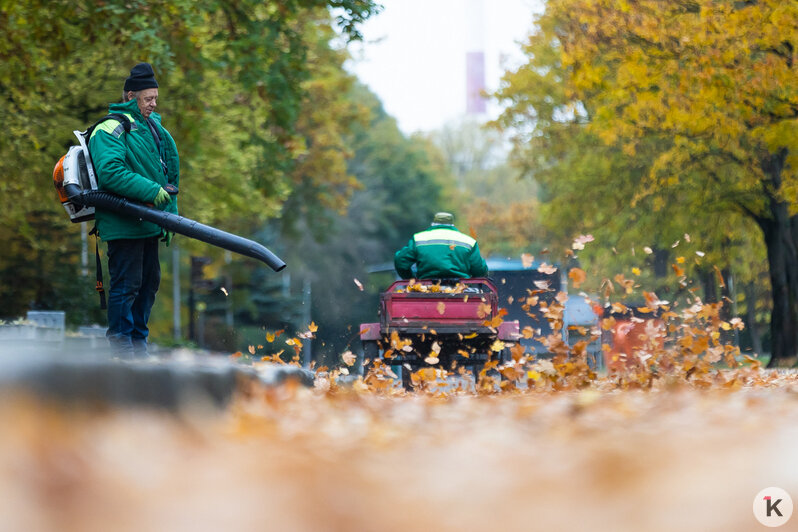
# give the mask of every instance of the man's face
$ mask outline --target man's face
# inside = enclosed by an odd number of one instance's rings
[[[145,119],[149,118],[150,114],[154,111],[157,105],[158,92],[158,88],[150,88],[139,91],[136,97],[138,107],[142,115]]]

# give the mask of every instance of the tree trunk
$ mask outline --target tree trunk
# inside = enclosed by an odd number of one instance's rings
[[[718,294],[717,278],[714,269],[700,268],[698,273],[701,284],[702,284],[704,296],[704,303],[717,303],[719,299]]]
[[[774,367],[798,356],[798,234],[795,230],[798,226],[798,217],[789,215],[789,205],[776,195],[780,189],[782,172],[786,150],[778,154],[773,155],[763,162],[763,168],[768,175],[774,192],[770,200],[770,218],[757,220],[763,232],[767,251],[771,284],[773,306],[771,316],[771,358],[767,367]]]
[[[762,355],[762,342],[759,329],[756,320],[756,289],[754,283],[747,283],[745,287],[746,311],[749,332],[751,337],[751,343],[753,352],[758,355]]]
[[[669,271],[669,261],[671,253],[669,249],[655,248],[653,252],[653,266],[655,277],[660,278],[666,277]]]
[[[771,316],[771,349],[772,355],[768,367],[774,367],[781,361],[795,357],[798,353],[798,344],[796,337],[798,329],[798,313],[796,291],[798,284],[795,271],[798,264],[794,251],[791,252],[787,243],[791,238],[791,232],[780,224],[772,223],[770,228],[765,231],[765,235],[771,282],[773,306]]]

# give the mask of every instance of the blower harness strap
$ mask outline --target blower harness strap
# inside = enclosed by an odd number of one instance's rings
[[[99,243],[100,237],[95,225],[89,233],[89,235],[95,235],[96,265],[96,290],[99,294],[100,302],[100,308],[104,310],[107,309],[105,293],[103,282],[102,265],[99,250]]]

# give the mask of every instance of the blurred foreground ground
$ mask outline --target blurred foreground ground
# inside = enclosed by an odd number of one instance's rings
[[[682,388],[647,391],[602,391],[601,383],[590,391],[439,398],[419,393],[389,397],[349,390],[327,393],[289,383],[277,387],[253,389],[221,412],[199,405],[176,414],[146,408],[56,406],[16,394],[5,395],[0,406],[0,531],[121,531],[314,531],[613,530],[765,530],[752,516],[753,497],[765,487],[779,486],[798,499],[798,376],[788,372],[774,377],[767,386],[729,391]],[[794,516],[782,530],[798,530],[798,517]]]

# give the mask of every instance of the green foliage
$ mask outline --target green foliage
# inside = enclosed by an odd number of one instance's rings
[[[415,232],[427,226],[432,216],[440,207],[442,192],[435,168],[429,161],[429,146],[423,139],[403,137],[394,119],[387,116],[376,97],[362,86],[357,85],[346,95],[350,99],[360,103],[369,110],[368,122],[354,124],[348,143],[354,154],[347,168],[361,185],[353,193],[344,215],[331,220],[321,240],[315,239],[306,219],[299,227],[297,240],[292,240],[286,250],[287,260],[292,265],[292,275],[310,279],[312,288],[312,315],[319,328],[314,350],[316,359],[322,362],[335,360],[344,349],[359,349],[358,327],[361,322],[372,322],[378,319],[378,293],[388,285],[393,277],[389,274],[372,283],[368,270],[372,265],[387,264],[392,269],[393,254]],[[365,286],[362,292],[354,280]]]
[[[457,223],[460,229],[477,235],[482,255],[518,256],[522,253],[537,253],[548,246],[550,237],[540,221],[539,191],[538,183],[533,179],[523,179],[520,171],[508,163],[506,140],[495,130],[487,128],[472,120],[467,119],[446,125],[438,131],[430,135],[430,140],[443,155],[443,167],[449,172],[451,185],[447,189],[447,198],[457,212]]]
[[[215,324],[216,332],[204,340],[247,353],[249,346],[265,346],[256,356],[271,355],[283,349],[292,356],[295,351],[283,342],[307,328],[311,319],[319,328],[312,346],[317,363],[331,363],[346,349],[359,349],[358,324],[378,320],[378,294],[393,280],[392,267],[393,254],[415,232],[427,226],[434,212],[441,209],[442,187],[438,180],[440,168],[429,162],[435,150],[425,139],[403,137],[394,120],[386,115],[375,95],[343,72],[340,64],[341,54],[329,52],[330,62],[311,80],[313,97],[307,101],[313,117],[299,122],[311,141],[347,151],[349,158],[345,169],[353,184],[346,197],[330,191],[342,185],[329,177],[331,161],[323,156],[303,158],[293,175],[298,183],[286,202],[286,218],[267,224],[254,236],[284,259],[289,267],[278,275],[252,261],[222,262],[221,253],[211,250],[213,262],[207,269],[207,276],[215,280],[217,286],[201,295],[207,324]],[[236,334],[225,333],[224,316],[232,308]],[[266,332],[285,328],[285,333],[273,342],[263,341]],[[388,265],[392,272],[374,275],[368,272],[374,265]],[[310,283],[312,309],[305,308],[305,283]]]
[[[683,266],[700,274],[714,265],[746,283],[761,283],[763,258],[768,257],[772,283],[782,284],[773,294],[775,333],[788,340],[777,345],[775,359],[795,351],[795,322],[798,285],[794,227],[796,169],[795,120],[798,107],[793,60],[798,13],[794,4],[772,1],[743,3],[642,1],[611,3],[588,0],[560,0],[549,2],[525,48],[529,62],[506,76],[498,96],[509,104],[497,125],[513,132],[516,164],[543,185],[547,198],[543,218],[564,246],[575,234],[591,232],[598,243],[579,255],[602,271],[641,266],[647,259],[639,250],[650,246],[660,267],[687,256]],[[751,293],[767,294],[767,285]],[[685,233],[693,238],[687,247]],[[699,261],[697,250],[706,255]]]
[[[141,60],[153,63],[160,86],[159,110],[181,154],[181,214],[235,232],[247,233],[254,226],[281,215],[284,202],[301,183],[294,176],[302,161],[325,154],[331,169],[318,180],[339,183],[331,193],[314,186],[302,192],[311,199],[318,192],[324,206],[344,202],[354,183],[346,176],[346,152],[338,144],[311,143],[313,130],[302,126],[312,116],[323,115],[325,123],[341,122],[345,130],[349,111],[316,102],[313,77],[329,67],[339,68],[341,60],[331,48],[330,17],[335,16],[345,38],[359,38],[357,25],[379,9],[372,0],[227,1],[223,0],[36,1],[22,2],[0,1],[0,117],[5,133],[0,139],[0,209],[0,233],[19,243],[13,257],[4,254],[0,262],[0,285],[7,286],[0,303],[6,312],[30,306],[63,305],[70,315],[81,312],[82,300],[58,301],[56,294],[66,294],[74,284],[67,275],[42,275],[13,265],[37,260],[43,265],[64,264],[56,251],[63,241],[79,250],[79,232],[70,225],[56,199],[50,179],[54,163],[74,141],[71,130],[81,130],[106,113],[108,103],[119,99],[129,68]],[[184,242],[189,252],[199,253],[207,248],[201,243]]]

